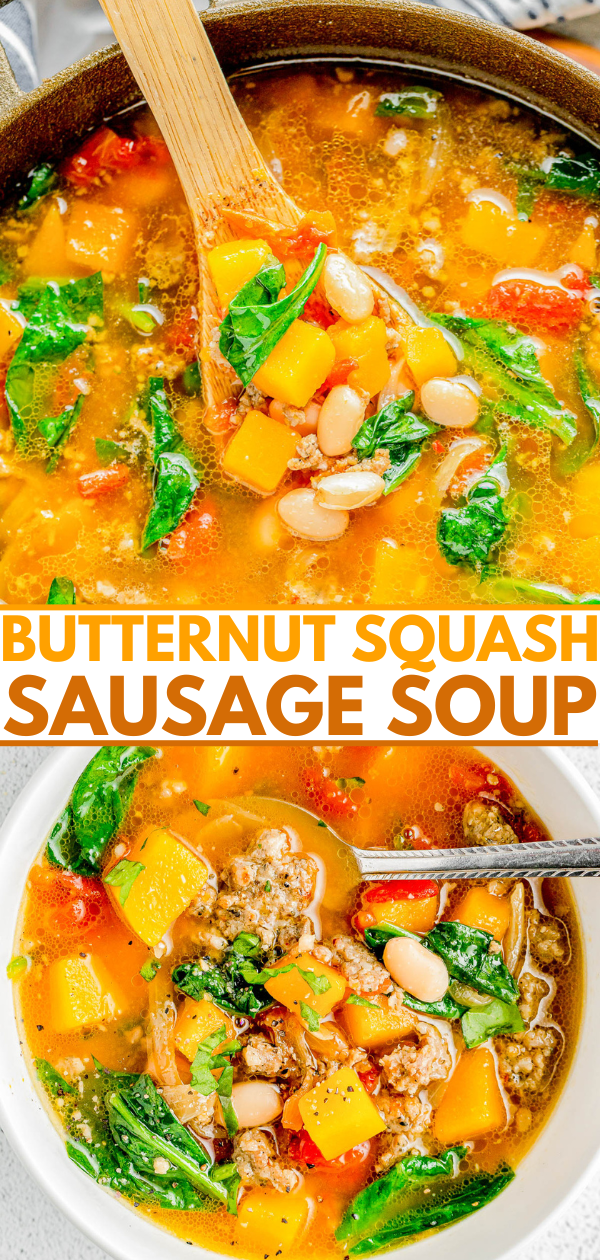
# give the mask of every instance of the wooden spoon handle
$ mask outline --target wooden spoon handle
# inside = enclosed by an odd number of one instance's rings
[[[214,218],[223,202],[231,205],[256,204],[258,191],[267,184],[273,201],[273,186],[281,196],[281,190],[265,167],[261,156],[236,106],[200,19],[191,0],[100,0],[126,58],[161,130],[173,158],[193,216],[206,226]]]

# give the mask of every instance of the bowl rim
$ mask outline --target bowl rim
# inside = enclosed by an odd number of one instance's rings
[[[42,1152],[27,1145],[5,1099],[11,1087],[0,1072],[0,1124],[18,1157],[44,1192],[78,1229],[117,1260],[128,1260],[140,1256],[160,1260],[168,1240],[169,1255],[176,1260],[185,1255],[183,1240],[156,1225],[109,1192],[115,1210],[102,1214],[100,1195],[107,1193],[67,1161],[63,1138],[40,1100],[21,1051],[23,1078],[29,1090],[30,1099],[44,1116],[45,1132],[57,1150],[57,1159],[45,1163]],[[94,754],[96,748],[68,746],[54,749],[33,774],[12,806],[0,830],[0,871],[8,854],[27,830],[27,816],[34,813],[36,800],[52,800],[52,814],[61,808],[83,766]],[[494,1260],[516,1258],[524,1246],[565,1212],[600,1166],[600,1132],[594,1154],[566,1191],[558,1194],[553,1207],[506,1249],[494,1254]],[[545,747],[528,750],[540,758],[548,775],[555,770],[579,798],[600,829],[600,801],[577,767],[558,749]],[[562,1103],[562,1093],[568,1089],[583,1039],[584,1020],[582,1020],[577,1047],[559,1098],[540,1134],[525,1157],[524,1164],[541,1141]],[[86,1185],[81,1187],[81,1196],[64,1188],[59,1168],[64,1162]],[[427,1260],[432,1242],[436,1251],[437,1234],[411,1244],[416,1260]],[[499,762],[504,750],[492,746],[475,745],[482,753]],[[476,1214],[446,1231],[455,1236],[480,1214]],[[86,1199],[99,1208],[94,1222],[85,1214]],[[219,1258],[221,1254],[202,1247],[202,1256]],[[400,1250],[392,1249],[386,1256],[400,1256]],[[136,1222],[137,1228],[127,1228],[127,1220]],[[0,1046],[0,1064],[5,1052]],[[133,1246],[128,1246],[128,1233]]]

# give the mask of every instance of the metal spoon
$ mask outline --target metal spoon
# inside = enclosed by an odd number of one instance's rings
[[[363,880],[392,878],[419,879],[426,877],[444,879],[567,877],[600,876],[600,837],[565,840],[553,840],[530,843],[493,844],[451,848],[432,848],[419,850],[361,849],[344,840],[328,822],[327,829],[352,855]],[[294,802],[293,809],[321,822],[318,815]],[[280,799],[257,796],[251,799],[282,803]]]

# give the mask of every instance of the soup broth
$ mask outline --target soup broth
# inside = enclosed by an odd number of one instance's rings
[[[583,950],[568,881],[360,882],[351,852],[340,842],[407,849],[548,838],[544,828],[503,773],[471,748],[296,748],[168,747],[161,750],[105,749],[90,763],[28,877],[11,968],[23,1044],[72,1159],[100,1183],[180,1238],[230,1255],[357,1256],[387,1249],[481,1208],[506,1185],[544,1123],[565,1079],[578,1032]],[[102,784],[117,783],[123,823],[107,828]],[[327,1121],[328,1110],[341,1092],[344,1111]]]
[[[595,600],[600,562],[597,503],[600,342],[596,269],[600,166],[572,137],[520,106],[454,83],[415,83],[398,70],[351,63],[255,72],[233,80],[232,91],[270,169],[306,215],[292,234],[265,221],[234,215],[232,241],[208,254],[228,332],[200,352],[198,344],[197,265],[189,215],[168,153],[147,110],[130,110],[90,137],[58,170],[41,165],[3,217],[1,230],[0,365],[6,385],[0,416],[0,596],[7,601],[259,606],[282,603],[458,605],[471,602]],[[230,320],[241,303],[235,328],[247,337],[248,301],[271,306],[289,296],[297,319],[268,332],[249,359]],[[201,392],[201,358],[216,357],[229,373],[230,399],[206,411]],[[253,294],[244,287],[255,275],[268,277]],[[363,268],[377,268],[377,289]]]

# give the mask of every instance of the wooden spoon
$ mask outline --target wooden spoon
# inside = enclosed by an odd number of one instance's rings
[[[223,209],[252,211],[286,226],[294,226],[303,214],[270,173],[234,101],[192,0],[100,0],[125,56],[169,148],[191,212],[197,244],[200,280],[201,337],[205,399],[210,406],[231,394],[231,381],[207,352],[216,327],[222,318],[206,261],[206,251],[232,235],[222,215]]]

